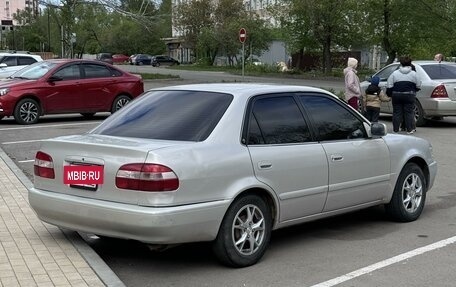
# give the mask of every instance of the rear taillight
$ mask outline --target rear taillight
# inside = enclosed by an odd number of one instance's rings
[[[431,98],[448,98],[448,94],[444,85],[438,85],[433,91],[431,95]]]
[[[47,154],[40,151],[38,151],[35,157],[34,168],[34,172],[35,176],[43,177],[45,178],[54,179],[55,177],[53,162],[53,160],[51,156]]]
[[[135,163],[131,164],[128,164],[121,166],[116,175],[116,187],[123,189],[138,190],[142,191],[155,192],[170,191],[177,190],[179,186],[179,181],[177,175],[169,168],[165,166],[157,164],[148,164]]]

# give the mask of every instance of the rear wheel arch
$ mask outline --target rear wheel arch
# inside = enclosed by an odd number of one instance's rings
[[[254,264],[262,258],[268,247],[276,216],[276,207],[274,203],[274,199],[269,192],[261,188],[252,188],[239,193],[233,200],[224,215],[215,239],[212,244],[213,251],[220,262],[231,267],[246,267]]]
[[[112,113],[116,112],[119,108],[118,109],[118,104],[121,104],[123,108],[124,105],[119,102],[125,100],[128,98],[128,102],[132,100],[134,98],[128,93],[119,93],[114,99],[111,105],[111,113]]]

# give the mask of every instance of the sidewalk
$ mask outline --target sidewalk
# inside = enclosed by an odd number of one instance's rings
[[[0,287],[25,286],[124,286],[121,282],[96,254],[93,250],[86,245],[75,232],[62,232],[59,228],[42,222],[37,217],[29,205],[26,185],[32,184],[6,155],[0,148]],[[80,250],[85,250],[93,253],[88,256],[83,257]],[[104,278],[103,272],[108,273],[108,281]],[[95,272],[97,265],[101,268],[101,272]],[[96,259],[91,262],[91,258]]]

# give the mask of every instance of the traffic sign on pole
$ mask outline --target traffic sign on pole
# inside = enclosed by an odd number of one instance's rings
[[[246,30],[245,28],[241,28],[239,32],[239,40],[242,44],[243,43],[246,41],[247,35]]]

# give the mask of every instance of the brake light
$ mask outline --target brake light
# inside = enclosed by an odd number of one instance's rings
[[[444,85],[442,84],[438,86],[432,91],[431,98],[448,98],[448,94]]]
[[[51,156],[47,154],[40,151],[38,151],[35,157],[34,168],[34,172],[35,176],[37,176],[45,178],[54,179],[55,177],[53,162],[53,160]]]
[[[116,175],[116,184],[117,188],[152,192],[173,191],[178,189],[179,185],[179,181],[177,176],[174,171],[167,167],[159,164],[137,163],[129,164],[121,166]]]

